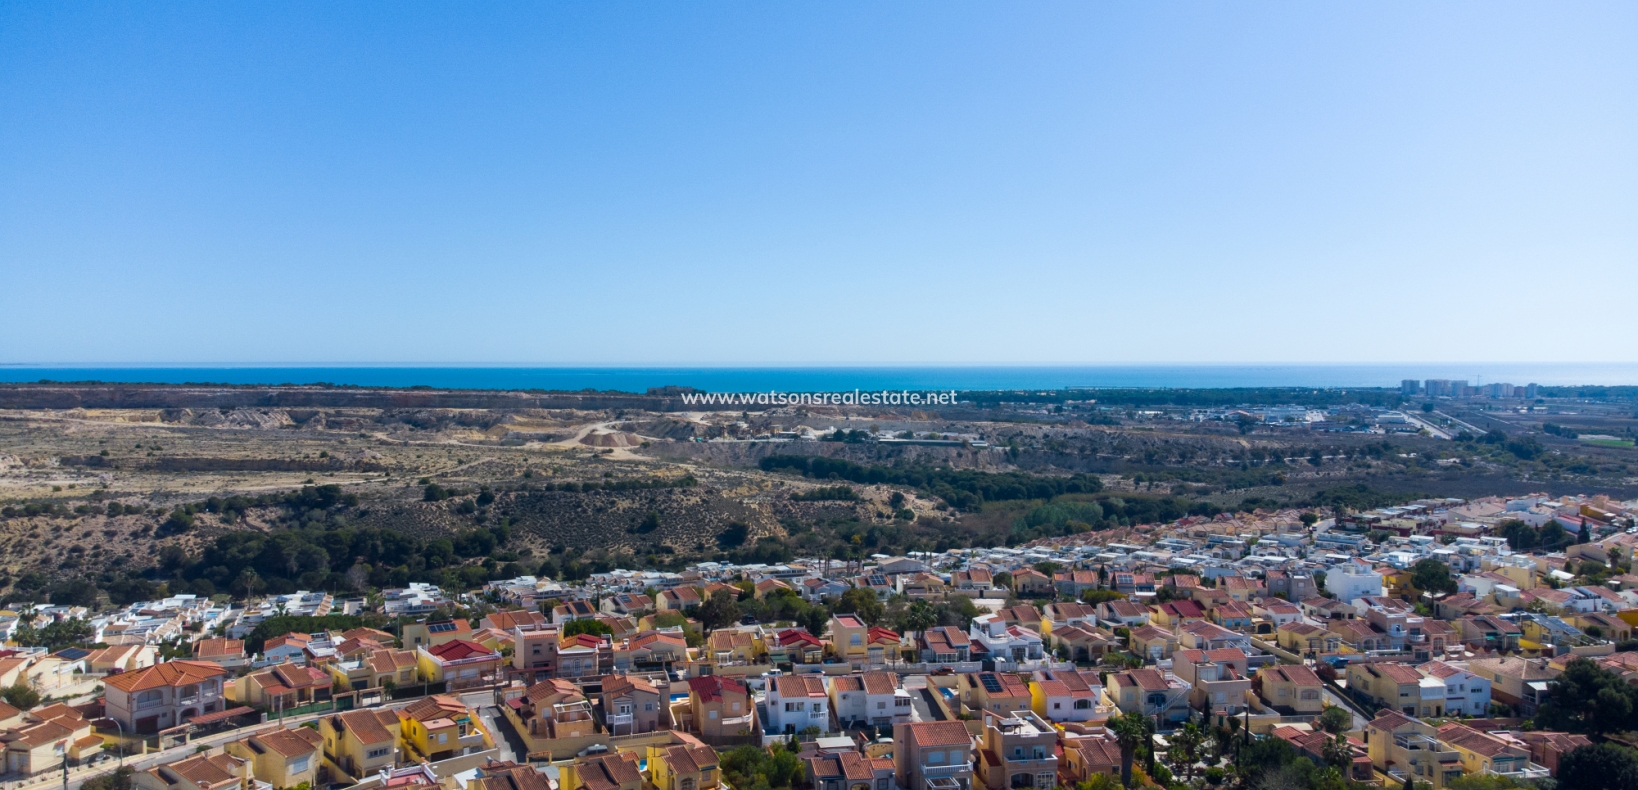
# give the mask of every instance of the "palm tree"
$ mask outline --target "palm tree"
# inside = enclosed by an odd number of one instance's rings
[[[1138,747],[1149,742],[1152,731],[1152,725],[1149,719],[1141,714],[1134,713],[1113,716],[1109,720],[1108,727],[1115,736],[1121,752],[1122,786],[1132,787],[1132,766],[1135,754]]]
[[[1205,732],[1197,722],[1189,721],[1170,736],[1170,748],[1168,752],[1168,761],[1172,763],[1174,768],[1183,772],[1185,782],[1191,781],[1195,763],[1200,757],[1201,747],[1205,740]]]

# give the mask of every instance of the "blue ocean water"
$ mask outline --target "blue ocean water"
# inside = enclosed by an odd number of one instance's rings
[[[1397,387],[1402,379],[1457,379],[1475,384],[1638,385],[1638,363],[1448,363],[1367,364],[1361,365],[1137,365],[1061,366],[844,366],[822,367],[559,367],[357,366],[75,367],[0,365],[0,382],[79,381],[261,385],[325,383],[383,387],[424,386],[453,389],[646,391],[649,387],[688,386],[711,392],[842,392],[854,390],[950,390],[1053,389],[1083,387],[1190,388],[1260,387]]]

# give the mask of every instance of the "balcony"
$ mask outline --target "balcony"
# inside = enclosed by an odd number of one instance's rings
[[[921,770],[924,777],[928,779],[947,777],[951,777],[971,772],[971,766],[967,764],[953,764],[955,765],[923,766]]]
[[[1550,770],[1543,766],[1532,762],[1527,764],[1528,767],[1522,770],[1510,772],[1499,772],[1492,770],[1485,772],[1489,774],[1517,780],[1536,780],[1550,776]]]

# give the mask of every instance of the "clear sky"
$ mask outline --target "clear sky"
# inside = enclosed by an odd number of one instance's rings
[[[1638,4],[1630,3],[454,3],[11,3],[0,5],[0,362],[941,363],[1515,360],[1638,361]]]

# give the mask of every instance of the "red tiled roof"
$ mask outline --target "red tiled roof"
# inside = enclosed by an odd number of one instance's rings
[[[216,664],[205,662],[176,660],[107,677],[104,681],[106,686],[129,692],[159,688],[189,685],[227,674],[227,670]]]

